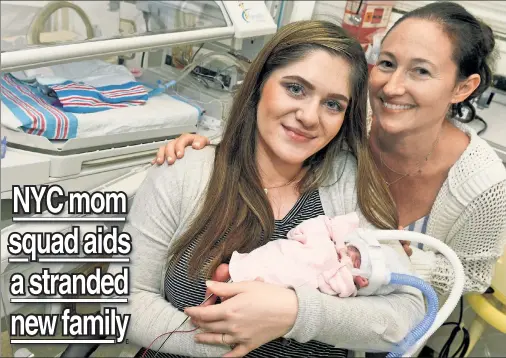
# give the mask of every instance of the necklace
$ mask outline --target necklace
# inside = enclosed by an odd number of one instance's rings
[[[422,168],[427,162],[437,145],[439,141],[442,131],[443,127],[441,127],[437,137],[433,144],[431,149],[427,155],[421,160],[417,162],[417,168],[410,172],[404,173],[400,173],[389,167],[383,160],[383,154],[380,148],[379,153],[380,161],[382,165],[392,172],[401,176],[393,181],[388,183],[384,178],[383,180],[388,187],[401,180],[402,179],[415,173],[415,172],[419,174],[422,172]]]
[[[274,189],[288,186],[293,183],[294,183],[296,179],[297,179],[301,172],[299,172],[289,181],[284,184],[276,186],[266,187],[263,188],[263,189],[266,195],[270,189]]]

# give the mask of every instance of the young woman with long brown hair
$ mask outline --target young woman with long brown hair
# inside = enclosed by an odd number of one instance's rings
[[[131,342],[147,348],[157,336],[176,328],[185,318],[184,310],[200,328],[196,332],[175,334],[160,348],[164,338],[159,339],[144,356],[153,357],[156,351],[182,356],[218,356],[223,355],[261,357],[299,357],[347,356],[345,348],[388,351],[392,345],[402,339],[424,314],[424,305],[419,292],[404,287],[388,296],[342,299],[304,288],[283,288],[261,282],[248,282],[207,285],[226,300],[219,304],[187,309],[200,303],[205,298],[206,282],[222,263],[226,263],[233,251],[248,252],[270,240],[284,239],[289,230],[308,218],[324,214],[333,216],[356,210],[361,213],[363,221],[381,228],[397,228],[395,205],[375,166],[367,143],[366,122],[367,66],[361,46],[339,27],[327,22],[307,21],[290,24],[280,29],[254,60],[236,97],[220,144],[197,151],[186,151],[187,159],[170,166],[153,167],[137,193],[124,230],[133,237],[131,273],[132,293],[127,305],[117,305],[121,313],[132,315],[127,337]],[[187,331],[195,327],[188,322],[180,330]],[[121,270],[119,266],[111,265],[110,272]]]

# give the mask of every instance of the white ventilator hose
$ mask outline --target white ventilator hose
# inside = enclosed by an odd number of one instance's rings
[[[436,330],[446,321],[457,305],[463,293],[464,288],[465,276],[464,269],[460,260],[454,251],[441,241],[433,237],[423,234],[415,232],[402,230],[382,230],[356,229],[367,235],[368,230],[374,238],[380,242],[404,240],[424,244],[434,249],[441,254],[446,257],[451,264],[454,271],[454,282],[448,298],[437,314],[434,322],[429,329],[417,343],[408,349],[403,355],[405,357],[412,357],[425,343]]]

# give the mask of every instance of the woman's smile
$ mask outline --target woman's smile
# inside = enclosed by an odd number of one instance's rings
[[[288,137],[292,140],[296,142],[306,143],[310,141],[315,138],[316,138],[316,135],[314,135],[306,131],[302,130],[292,127],[284,125],[281,125]]]

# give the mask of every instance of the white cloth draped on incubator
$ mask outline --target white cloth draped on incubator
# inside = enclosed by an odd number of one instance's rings
[[[92,137],[182,126],[196,124],[203,111],[194,105],[147,87],[137,81],[127,68],[98,60],[90,60],[5,74],[1,78],[2,86],[1,107],[2,125],[10,129],[45,137],[49,139],[65,139]]]

